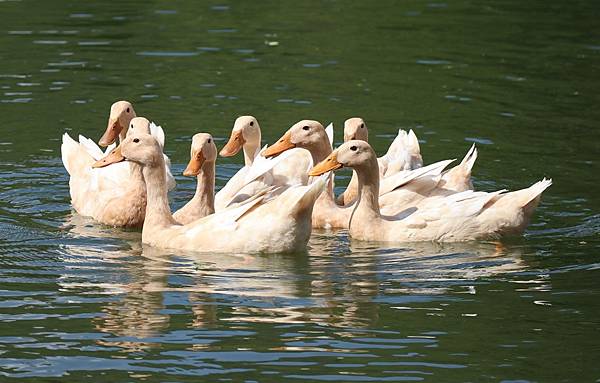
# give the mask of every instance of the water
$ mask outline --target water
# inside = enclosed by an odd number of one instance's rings
[[[123,2],[22,0],[0,2],[0,259],[0,380],[49,381],[135,381],[158,382],[209,381],[279,382],[284,381],[589,382],[600,381],[600,261],[599,166],[600,6],[594,2],[494,1],[461,2],[383,1],[373,5],[355,1],[256,2],[132,1]],[[481,153],[475,171],[477,189],[523,188],[547,175],[555,179],[524,238],[498,244],[409,245],[399,248],[379,248],[349,240],[345,232],[314,234],[307,254],[265,256],[172,254],[140,245],[140,232],[106,228],[70,212],[67,175],[60,162],[60,135],[65,131],[98,139],[106,125],[109,105],[117,99],[132,100],[138,113],[161,123],[167,132],[167,152],[173,160],[175,174],[181,174],[188,156],[190,136],[208,130],[222,146],[237,115],[254,114],[259,118],[266,141],[273,142],[290,124],[305,117],[336,124],[338,142],[343,119],[358,114],[366,119],[376,151],[385,151],[398,127],[416,129],[426,163],[463,155],[474,141]],[[178,176],[178,187],[171,197],[176,209],[193,194],[195,181]],[[218,160],[218,187],[239,168],[242,158]],[[337,178],[343,185],[349,173]]]

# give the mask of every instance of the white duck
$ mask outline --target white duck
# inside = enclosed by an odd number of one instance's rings
[[[288,252],[305,250],[311,231],[311,213],[315,201],[323,190],[325,179],[321,178],[310,185],[290,187],[278,197],[272,197],[268,194],[256,195],[246,203],[210,215],[186,225],[181,225],[176,222],[171,214],[168,201],[166,180],[164,176],[165,166],[159,143],[150,134],[130,134],[111,154],[103,166],[125,160],[135,163],[142,168],[143,179],[146,185],[147,195],[146,217],[142,232],[142,242],[157,247],[207,252]]]
[[[91,140],[79,135],[79,142],[75,142],[66,132],[63,136],[61,148],[62,161],[70,177],[69,183],[72,206],[79,214],[91,217],[100,222],[112,226],[139,227],[143,224],[145,209],[145,188],[140,172],[136,170],[136,164],[126,163],[107,169],[95,169],[91,166],[97,161],[102,161],[103,151]],[[129,131],[141,131],[155,135],[160,142],[164,144],[164,133],[160,127],[153,124],[143,117],[137,117],[129,120]],[[169,185],[174,185],[174,180],[167,168],[165,178]]]
[[[316,164],[322,160],[331,153],[332,149],[329,137],[326,131],[318,121],[310,120],[301,120],[295,124],[274,144],[268,147],[261,154],[266,157],[273,157],[292,149],[297,148],[306,149],[312,157],[312,162]],[[351,212],[350,208],[338,206],[335,201],[333,191],[333,178],[330,176],[325,192],[323,192],[315,204],[312,220],[313,228],[347,228]]]
[[[261,141],[261,130],[257,119],[252,116],[241,116],[236,119],[229,141],[221,150],[219,154],[224,157],[230,157],[236,155],[239,151],[243,150],[245,166],[238,171],[215,196],[215,209],[219,211],[235,200],[239,200],[257,193],[265,187],[272,186],[287,186],[299,184],[306,185],[308,181],[307,171],[313,166],[310,155],[302,150],[293,151],[274,165],[267,162],[263,157],[259,156]],[[263,174],[257,179],[256,174]],[[265,171],[265,167],[271,170]]]
[[[485,239],[496,239],[506,235],[522,233],[528,224],[532,214],[540,199],[542,192],[551,185],[551,180],[542,180],[529,188],[509,193],[501,191],[491,193],[468,191],[453,194],[447,197],[440,197],[435,204],[430,204],[426,209],[410,208],[397,217],[382,216],[379,207],[379,174],[376,154],[367,142],[353,139],[343,144],[313,168],[309,174],[314,177],[343,167],[350,167],[356,170],[359,181],[359,198],[352,215],[349,226],[349,235],[357,240],[391,242],[418,241],[442,241],[449,242]]]
[[[192,199],[185,205],[173,214],[173,218],[178,222],[182,224],[187,224],[215,212],[214,201],[215,165],[217,154],[217,149],[212,136],[207,133],[198,133],[193,136],[190,153],[190,160],[186,168],[183,173],[184,176],[197,177],[197,185],[195,193]]]

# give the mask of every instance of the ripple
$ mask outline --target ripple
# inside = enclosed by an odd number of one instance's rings
[[[136,53],[137,55],[142,56],[167,57],[185,57],[198,56],[200,52],[188,51],[142,51]]]
[[[451,62],[446,60],[425,59],[424,59],[420,59],[416,61],[417,64],[426,65],[444,65],[451,64]]]
[[[493,145],[494,143],[492,140],[484,138],[474,137],[465,137],[465,139],[464,140],[468,142],[473,142],[478,144],[487,145]]]
[[[233,28],[223,28],[219,29],[208,29],[207,32],[210,33],[220,34],[221,33],[234,33],[238,31],[237,29]]]
[[[111,42],[109,41],[79,41],[77,44],[80,46],[106,46],[111,45]]]
[[[65,40],[34,40],[33,42],[34,44],[51,45],[63,45],[69,43]]]
[[[4,99],[0,100],[0,102],[5,103],[28,103],[32,101],[34,99],[32,98],[16,98],[14,99]]]

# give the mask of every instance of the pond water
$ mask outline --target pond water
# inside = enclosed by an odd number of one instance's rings
[[[600,189],[598,185],[600,142],[600,3],[589,1],[381,1],[371,4],[359,1],[245,2],[148,1],[0,0],[0,315],[0,382],[13,378],[28,381],[129,381],[161,382],[208,381],[271,382],[293,381],[600,382]],[[521,189],[546,176],[554,179],[524,237],[503,243],[421,244],[382,249],[350,240],[345,232],[313,234],[307,253],[264,256],[175,254],[140,246],[140,233],[101,226],[70,211],[68,177],[60,159],[60,137],[65,131],[98,139],[105,128],[110,104],[119,99],[132,100],[138,113],[162,124],[167,134],[166,152],[172,159],[179,186],[171,195],[174,209],[192,197],[196,181],[180,176],[189,155],[190,136],[199,131],[211,132],[222,147],[237,115],[253,114],[260,120],[265,141],[272,142],[294,122],[306,118],[335,123],[338,143],[344,118],[363,116],[370,127],[373,147],[382,153],[399,127],[415,129],[426,163],[462,156],[474,141],[480,152],[474,175],[478,190]],[[240,167],[242,158],[218,159],[218,187]],[[348,181],[349,173],[340,173],[339,185]]]

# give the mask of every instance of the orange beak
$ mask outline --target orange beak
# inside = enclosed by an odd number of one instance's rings
[[[100,146],[105,147],[115,142],[123,128],[120,124],[118,119],[114,120],[110,119],[106,130],[102,137],[100,138],[99,143]]]
[[[121,150],[121,146],[119,146],[114,149],[105,157],[95,162],[92,166],[94,168],[99,168],[107,166],[111,164],[117,163],[125,160],[125,158],[122,154]]]
[[[202,166],[205,161],[205,159],[203,154],[201,151],[191,158],[186,168],[183,173],[184,177],[185,176],[191,177],[196,176],[200,173]]]
[[[243,146],[246,141],[243,137],[241,129],[237,131],[232,131],[230,138],[226,145],[222,149],[219,154],[223,157],[230,157],[235,155],[241,150]]]
[[[337,161],[337,151],[333,151],[327,158],[320,162],[311,169],[308,174],[310,176],[318,176],[330,171],[342,168],[344,166]]]
[[[267,158],[277,156],[285,151],[296,147],[296,145],[291,142],[291,133],[288,131],[274,144],[262,152],[262,155]]]

